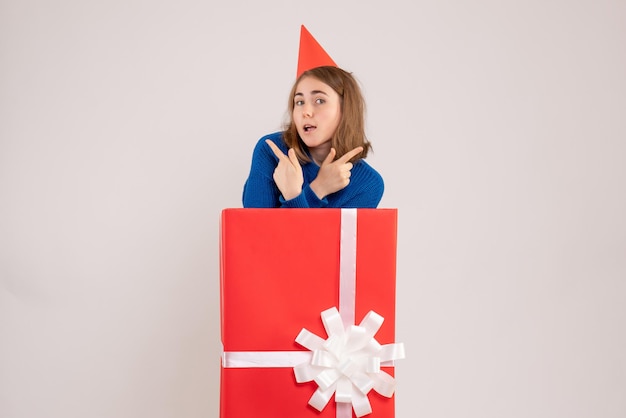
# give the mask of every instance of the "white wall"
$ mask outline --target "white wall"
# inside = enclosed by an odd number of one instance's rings
[[[368,160],[385,176],[387,189],[381,206],[400,208],[397,338],[406,343],[410,357],[398,364],[397,417],[584,417],[623,418],[626,414],[626,116],[626,2],[605,0],[549,1],[316,1],[82,1],[4,0],[0,2],[0,415],[4,418],[43,417],[217,417],[219,384],[218,227],[221,208],[238,207],[253,145],[261,135],[279,129],[296,66],[299,26],[303,22],[341,66],[354,72],[363,85],[369,107],[368,126],[375,153]]]

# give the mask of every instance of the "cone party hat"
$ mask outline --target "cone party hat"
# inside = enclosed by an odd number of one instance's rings
[[[337,67],[337,65],[328,54],[315,39],[306,28],[303,24],[301,27],[299,50],[297,73],[297,78],[304,72],[310,69],[323,66],[332,66]]]

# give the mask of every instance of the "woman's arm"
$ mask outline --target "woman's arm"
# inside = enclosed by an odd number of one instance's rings
[[[279,199],[280,193],[273,179],[273,173],[277,163],[276,159],[271,152],[265,142],[265,139],[274,135],[270,135],[258,141],[253,152],[250,172],[244,186],[242,199],[244,208],[272,208],[279,207],[280,203]]]

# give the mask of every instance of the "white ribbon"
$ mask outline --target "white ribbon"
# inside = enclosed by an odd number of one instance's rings
[[[258,352],[250,351],[252,352],[224,352],[222,355],[222,365],[226,368],[262,368],[285,367],[293,367],[304,362],[310,361],[312,356],[310,352],[300,351],[276,351],[268,352],[264,351]]]
[[[340,271],[339,286],[339,312],[335,306],[322,312],[321,316],[328,338],[325,340],[303,328],[295,341],[310,351],[242,352],[224,352],[222,356],[222,364],[224,368],[293,367],[297,383],[315,381],[319,387],[310,399],[308,404],[320,411],[326,406],[334,393],[336,404],[336,418],[351,418],[353,408],[357,418],[373,412],[367,395],[371,389],[386,397],[391,397],[395,390],[395,381],[393,377],[381,370],[380,366],[393,365],[393,360],[405,358],[403,343],[381,345],[373,338],[385,319],[373,311],[369,312],[358,326],[355,326],[356,278],[356,251],[357,209],[341,209]]]
[[[356,284],[356,264],[357,242],[357,209],[341,209],[340,260],[339,295],[339,310],[343,319],[344,327],[348,327],[355,324]]]
[[[294,367],[295,378],[298,383],[313,381],[317,382],[318,388],[309,401],[310,405],[322,412],[334,393],[337,404],[337,418],[351,418],[350,408],[339,408],[340,403],[352,404],[357,418],[373,412],[367,395],[371,389],[386,397],[391,397],[395,390],[395,379],[380,369],[381,365],[405,357],[403,343],[381,345],[373,338],[385,319],[373,311],[369,312],[358,326],[352,325],[344,329],[342,318],[335,306],[322,312],[321,316],[328,338],[325,340],[303,328],[296,338],[296,342],[313,352],[310,360]]]

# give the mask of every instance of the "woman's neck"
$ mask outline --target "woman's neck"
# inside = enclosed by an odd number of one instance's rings
[[[321,166],[323,162],[329,154],[331,147],[331,141],[328,141],[314,148],[310,148],[309,151],[313,161],[319,166]]]

